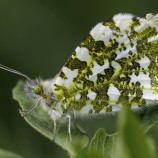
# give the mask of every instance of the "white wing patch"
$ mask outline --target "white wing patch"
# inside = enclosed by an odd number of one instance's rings
[[[90,75],[89,78],[89,80],[94,81],[98,80],[97,79],[97,74],[101,73],[99,74],[105,74],[104,71],[106,69],[109,67],[109,61],[107,60],[103,63],[105,64],[101,66],[96,63],[94,63],[94,65],[92,69],[91,70],[93,74],[94,75]]]
[[[60,86],[64,85],[63,84],[63,80],[59,75],[55,81],[55,85],[56,84]]]
[[[65,75],[65,76],[68,78],[64,80],[64,86],[68,88],[68,86],[69,88],[72,83],[73,83],[73,79],[78,75],[78,69],[72,70],[66,67],[63,67],[63,71]]]
[[[81,94],[76,94],[75,97],[76,100],[79,100],[81,98]]]
[[[110,101],[114,101],[114,102],[118,101],[118,99],[121,93],[120,92],[113,84],[110,84],[110,86],[107,93],[109,97]]]
[[[112,64],[111,64],[114,69],[115,69],[115,73],[114,76],[116,74],[117,75],[122,68],[119,63],[115,62],[117,61],[112,61]]]
[[[131,73],[133,74],[129,77],[131,77],[130,83],[134,83],[134,85],[137,81],[138,82],[145,88],[151,88],[151,80],[149,76],[149,73],[144,74],[143,72],[140,72],[139,75],[135,75],[135,73]]]
[[[90,98],[88,99],[95,100],[97,94],[95,92],[91,91],[87,94],[87,98],[88,97]]]
[[[158,40],[158,35],[155,36],[148,39],[148,42],[154,42]]]
[[[134,16],[130,14],[118,14],[114,16],[113,19],[117,27],[119,27],[121,31],[126,30],[124,29],[129,28],[129,26],[132,22],[132,19]]]
[[[107,26],[105,26],[101,23],[99,23],[90,31],[90,35],[97,41],[98,40],[104,41],[104,44],[108,43],[110,39],[113,35],[113,33],[111,29]]]
[[[150,100],[152,101],[156,100],[155,101],[157,100],[158,102],[158,93],[156,93],[152,90],[148,89],[144,89],[143,91],[143,95],[142,98],[150,101]]]
[[[147,69],[149,67],[150,63],[150,61],[148,57],[146,56],[145,56],[139,60],[138,61],[138,62],[142,68]]]
[[[126,45],[130,43],[130,41],[126,33],[124,32],[120,35],[122,36],[119,36],[116,40],[119,44],[119,46],[123,43]]]
[[[148,24],[146,19],[139,18],[140,25],[135,27],[134,30],[139,33],[141,31],[145,29],[150,25]]]
[[[89,104],[85,105],[81,110],[81,113],[84,114],[90,113],[88,112],[91,110],[93,110],[93,105]]]
[[[89,62],[90,60],[89,50],[85,47],[79,48],[81,47],[77,47],[75,51],[76,51],[76,54],[79,60]]]
[[[131,55],[128,53],[132,52],[132,54],[136,54],[137,53],[136,46],[137,45],[136,42],[132,44],[134,44],[132,47],[131,45],[127,45],[127,46],[126,50],[120,50],[122,51],[118,50],[116,52],[117,56],[115,60],[118,60],[123,58],[127,58]]]

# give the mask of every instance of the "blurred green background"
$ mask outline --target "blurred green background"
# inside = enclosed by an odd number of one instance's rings
[[[156,13],[158,12],[158,0],[145,0],[147,1],[139,0],[121,0],[117,1],[111,0],[99,0],[95,1],[85,0],[65,0],[67,1],[56,0],[0,0],[0,63],[25,73],[32,78],[43,77],[44,79],[51,78],[56,75],[72,52],[79,43],[88,33],[93,26],[97,23],[105,20],[117,13],[130,13],[141,16],[151,12]],[[47,157],[45,158],[60,157],[65,158],[67,157],[66,152],[42,136],[29,126],[20,115],[18,109],[18,103],[13,100],[11,91],[20,77],[0,70],[0,148],[6,149],[18,153],[27,158],[40,158]]]

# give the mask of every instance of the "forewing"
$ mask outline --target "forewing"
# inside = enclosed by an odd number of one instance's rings
[[[66,107],[74,109],[77,111],[85,113],[97,113],[101,112],[114,111],[118,110],[121,105],[127,105],[133,107],[151,104],[158,100],[158,85],[157,81],[158,77],[158,73],[157,69],[158,63],[158,15],[148,14],[144,17],[136,17],[130,14],[117,14],[110,20],[97,24],[90,32],[90,33],[81,43],[76,49],[65,65],[57,76],[54,81],[54,93],[58,100],[66,102]]]

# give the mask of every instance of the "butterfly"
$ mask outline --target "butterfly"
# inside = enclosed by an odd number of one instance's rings
[[[131,14],[116,14],[109,20],[99,23],[92,29],[88,35],[77,47],[71,56],[58,74],[51,80],[44,80],[39,79],[33,80],[21,72],[14,70],[3,65],[0,65],[0,68],[20,75],[26,78],[25,90],[26,94],[36,103],[24,114],[28,114],[38,105],[39,101],[44,108],[48,111],[54,123],[54,133],[56,133],[57,120],[66,116],[68,119],[68,133],[71,140],[71,118],[93,115],[105,114],[111,112],[119,111],[122,106],[127,106],[133,109],[137,109],[146,106],[158,103],[158,73],[157,69],[158,65],[158,14],[152,14],[150,13],[143,17],[135,16]]]

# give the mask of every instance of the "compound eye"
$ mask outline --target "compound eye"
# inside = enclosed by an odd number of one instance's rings
[[[42,90],[40,86],[36,85],[34,88],[34,93],[38,95],[41,95],[42,94]]]

